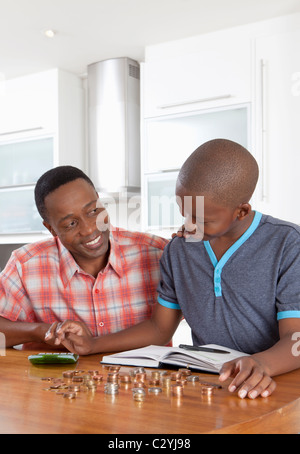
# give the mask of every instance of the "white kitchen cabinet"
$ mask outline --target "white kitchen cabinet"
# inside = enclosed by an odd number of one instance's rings
[[[249,102],[251,98],[251,59],[252,53],[251,40],[245,36],[239,36],[232,32],[218,33],[201,36],[196,39],[180,41],[179,50],[173,55],[151,58],[146,61],[142,68],[143,82],[145,89],[143,93],[143,113],[146,118],[163,115],[219,106]]]
[[[228,107],[147,119],[143,122],[145,130],[142,157],[143,180],[142,195],[145,207],[142,212],[142,226],[145,230],[168,237],[182,225],[182,219],[175,198],[175,189],[178,173],[183,163],[194,150],[207,141],[217,138],[224,138],[235,141],[249,149],[249,138],[251,110],[248,104]]]
[[[207,141],[217,138],[224,138],[235,141],[246,147],[249,146],[248,132],[250,128],[250,106],[247,104],[224,108],[204,110],[182,114],[164,116],[145,120],[144,125],[145,130],[144,159],[144,173],[157,172],[167,170],[176,170],[180,169],[183,163],[194,150]]]
[[[28,130],[37,131],[55,129],[57,106],[58,101],[56,96],[57,84],[57,79],[53,71],[49,71],[8,80],[3,82],[0,99],[0,137],[6,135]]]
[[[300,190],[300,130],[299,126],[300,116],[300,31],[293,31],[256,39],[256,95],[255,99],[256,151],[260,166],[260,179],[257,194],[258,195],[256,204],[259,210],[277,217],[300,224],[299,200]]]
[[[6,81],[2,87],[0,99],[0,207],[1,211],[0,228],[0,243],[28,242],[32,238],[36,240],[38,234],[46,232],[35,206],[34,197],[34,187],[37,180],[44,172],[55,166],[68,164],[73,165],[85,170],[84,105],[84,92],[81,79],[76,76],[57,69]]]

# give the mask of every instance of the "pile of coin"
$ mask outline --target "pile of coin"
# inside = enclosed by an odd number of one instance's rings
[[[49,387],[44,389],[55,392],[67,399],[72,400],[76,398],[80,392],[95,392],[99,386],[104,382],[104,393],[108,395],[115,395],[119,394],[120,385],[124,389],[131,388],[133,399],[139,402],[143,402],[147,395],[158,396],[165,390],[172,396],[180,400],[184,393],[184,388],[190,383],[200,385],[200,392],[203,399],[209,399],[213,395],[215,390],[223,387],[214,383],[200,381],[199,375],[193,375],[191,371],[187,368],[172,372],[158,370],[154,371],[146,372],[144,367],[139,367],[133,368],[128,372],[120,373],[121,366],[103,366],[107,371],[106,380],[104,380],[105,375],[96,370],[67,370],[62,373],[62,378],[44,377],[42,380],[49,382]]]
[[[50,391],[55,391],[58,395],[62,395],[64,398],[73,399],[77,397],[78,392],[91,391],[95,391],[97,388],[97,383],[101,382],[103,378],[103,375],[99,374],[99,371],[94,371],[90,370],[86,374],[84,370],[79,370],[75,371],[71,370],[63,371],[63,378],[45,377],[41,379],[45,381],[51,382],[49,388],[44,388],[45,390]]]

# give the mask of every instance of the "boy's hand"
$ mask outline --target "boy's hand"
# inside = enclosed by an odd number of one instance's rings
[[[59,345],[61,344],[65,347],[71,352],[81,355],[87,355],[92,353],[93,339],[94,341],[92,334],[88,328],[84,323],[76,321],[71,321],[67,320],[67,321],[61,323],[55,322],[51,325],[47,332],[45,336],[45,341],[54,340],[54,345]]]
[[[228,362],[224,364],[220,372],[220,376],[219,378],[222,382],[226,380],[230,377],[234,377],[228,388],[231,393],[237,390],[240,398],[244,398],[247,396],[253,399],[259,396],[266,397],[272,394],[276,387],[276,384],[273,380],[267,373],[259,362],[255,358],[254,356],[246,356]]]

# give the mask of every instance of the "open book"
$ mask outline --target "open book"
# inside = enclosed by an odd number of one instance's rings
[[[232,360],[241,356],[249,356],[244,353],[212,344],[201,346],[213,350],[218,349],[227,353],[217,353],[213,352],[188,350],[178,347],[171,347],[157,346],[153,345],[139,349],[131,350],[103,357],[101,363],[104,364],[110,364],[156,368],[167,366],[190,367],[188,368],[214,373],[218,373],[224,363]]]

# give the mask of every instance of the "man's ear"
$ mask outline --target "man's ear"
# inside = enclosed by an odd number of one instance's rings
[[[51,225],[45,221],[43,221],[43,224],[48,230],[52,235],[54,237],[58,236],[57,235],[56,232],[52,229]]]
[[[250,204],[248,203],[241,203],[238,208],[238,212],[237,216],[238,220],[242,220],[245,219],[246,216],[248,216],[252,209]]]

